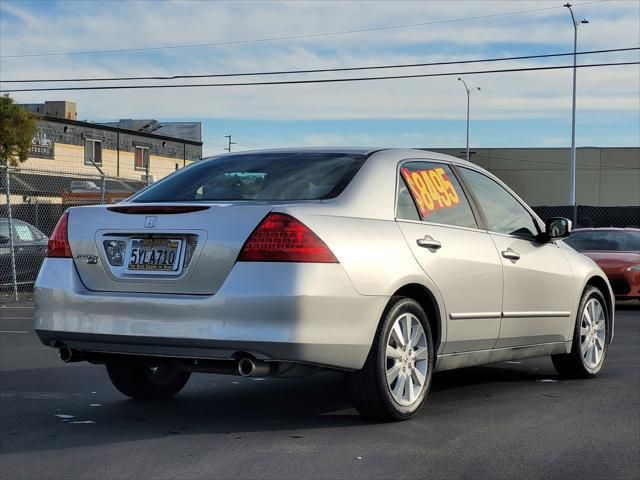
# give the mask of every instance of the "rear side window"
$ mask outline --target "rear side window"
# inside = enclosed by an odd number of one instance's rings
[[[31,242],[35,240],[33,233],[29,226],[21,223],[14,224],[14,229],[16,233],[18,241],[23,242]]]
[[[486,218],[488,231],[528,238],[535,238],[538,234],[538,229],[534,220],[528,210],[502,186],[487,176],[473,170],[465,168],[459,168],[461,173],[468,186],[477,199]]]
[[[346,155],[342,153],[326,153],[293,152],[289,153],[271,153],[235,155],[203,160],[175,173],[150,187],[134,198],[132,202],[207,201],[226,201],[235,200],[258,201],[273,201],[314,200],[332,198],[340,194],[352,179],[366,159],[366,155]]]
[[[459,183],[448,165],[430,162],[409,162],[402,165],[400,172],[402,179],[398,194],[397,217],[405,219],[419,219],[430,222],[470,228],[478,228],[470,206]],[[410,207],[410,201],[413,205],[413,213]]]

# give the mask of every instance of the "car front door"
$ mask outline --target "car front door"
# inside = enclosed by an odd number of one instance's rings
[[[459,171],[475,199],[502,262],[504,274],[504,284],[500,335],[495,347],[500,348],[567,341],[571,339],[572,323],[573,280],[568,262],[555,242],[546,242],[539,239],[539,226],[528,209],[504,187],[488,176],[478,171],[461,167]]]
[[[424,271],[438,287],[443,298],[448,318],[442,323],[448,327],[442,354],[484,350],[489,351],[495,343],[499,335],[502,294],[502,265],[490,236],[487,232],[479,229],[473,209],[449,165],[442,163],[419,161],[408,161],[401,165],[398,181],[396,220],[408,245]]]

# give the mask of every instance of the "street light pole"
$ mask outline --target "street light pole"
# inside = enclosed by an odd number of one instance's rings
[[[469,88],[464,80],[460,77],[458,77],[458,81],[462,82],[464,86],[467,96],[467,105],[466,128],[466,160],[470,162],[469,138],[469,128],[470,106],[470,100],[471,92],[474,90],[480,91],[482,89],[479,87],[475,87]]]
[[[228,140],[228,146],[229,147],[225,148],[230,154],[231,150],[231,146],[235,144],[236,144],[236,142],[232,142],[232,139],[231,141],[232,136],[230,133],[229,135],[225,135],[225,139],[226,137]]]
[[[576,149],[575,136],[576,102],[576,88],[577,66],[577,36],[579,24],[585,24],[589,23],[587,19],[576,20],[570,3],[563,5],[569,9],[571,16],[574,29],[573,67],[572,105],[572,126],[571,153],[569,183],[569,201],[572,211],[572,220],[576,225],[577,221],[576,183]]]

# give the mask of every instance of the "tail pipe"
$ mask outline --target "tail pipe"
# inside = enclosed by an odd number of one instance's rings
[[[59,357],[62,362],[67,363],[83,361],[87,358],[83,353],[70,349],[67,345],[63,344],[59,348]]]
[[[265,376],[269,375],[272,371],[272,364],[262,361],[258,360],[248,357],[244,357],[238,361],[238,371],[239,375],[246,377],[258,377]]]

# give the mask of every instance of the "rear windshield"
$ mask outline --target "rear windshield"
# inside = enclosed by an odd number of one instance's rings
[[[597,231],[574,232],[564,241],[577,251],[640,251],[640,232],[607,230]]]
[[[346,155],[342,153],[325,153],[294,152],[292,153],[273,153],[233,155],[202,160],[160,181],[133,198],[131,202],[219,201],[242,200],[255,201],[273,201],[314,200],[331,198],[340,194],[365,161],[366,155]]]

